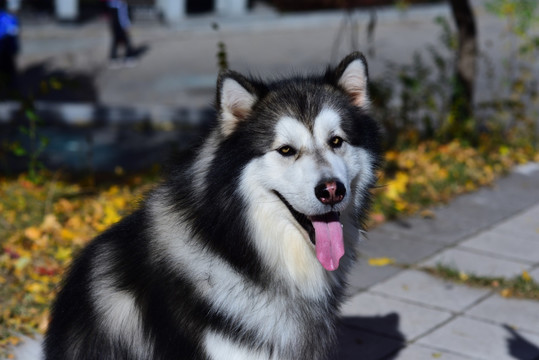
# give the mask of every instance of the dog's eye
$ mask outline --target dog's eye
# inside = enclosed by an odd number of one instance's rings
[[[276,150],[281,154],[281,155],[286,157],[288,156],[292,156],[296,154],[296,150],[290,146],[289,145],[285,145]]]
[[[342,138],[338,136],[333,136],[329,141],[329,145],[333,148],[339,148],[341,147],[343,143],[343,139]]]

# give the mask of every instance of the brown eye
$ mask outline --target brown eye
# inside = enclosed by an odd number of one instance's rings
[[[281,155],[286,157],[295,155],[296,154],[296,150],[290,146],[289,145],[285,145],[276,150],[281,154]]]
[[[343,140],[342,138],[338,136],[333,136],[329,141],[329,145],[333,148],[339,148],[342,146]]]

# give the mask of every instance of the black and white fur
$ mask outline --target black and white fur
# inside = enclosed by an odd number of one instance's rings
[[[177,165],[168,178],[150,194],[141,207],[92,241],[74,262],[53,307],[51,320],[43,349],[48,360],[73,359],[205,359],[222,360],[251,359],[329,359],[335,350],[338,310],[344,294],[345,276],[352,264],[375,179],[375,171],[380,162],[380,133],[377,123],[367,115],[367,66],[362,54],[352,53],[336,67],[318,76],[296,77],[264,83],[230,71],[221,74],[218,80],[216,105],[218,118],[215,128],[186,161]],[[316,258],[310,217],[331,212],[342,213],[345,252],[336,271],[327,271]],[[336,181],[344,186],[345,195],[332,203],[323,202],[315,193],[315,186],[328,181]],[[342,141],[338,147],[329,143],[338,137]]]

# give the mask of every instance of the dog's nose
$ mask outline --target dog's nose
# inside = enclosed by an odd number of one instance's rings
[[[331,205],[335,205],[343,200],[346,193],[346,188],[341,182],[337,181],[327,181],[321,183],[315,187],[315,196],[324,204]]]

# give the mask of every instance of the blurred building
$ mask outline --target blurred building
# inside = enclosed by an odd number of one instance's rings
[[[167,23],[173,24],[179,22],[186,17],[188,13],[213,12],[218,15],[229,16],[244,15],[248,10],[249,0],[131,0],[127,2],[133,7],[143,7],[152,9]],[[98,7],[105,4],[107,0],[8,0],[8,8],[12,11],[16,12],[24,8],[29,8],[53,12],[56,18],[60,21],[76,21],[81,17],[81,13],[85,8],[92,7]]]

